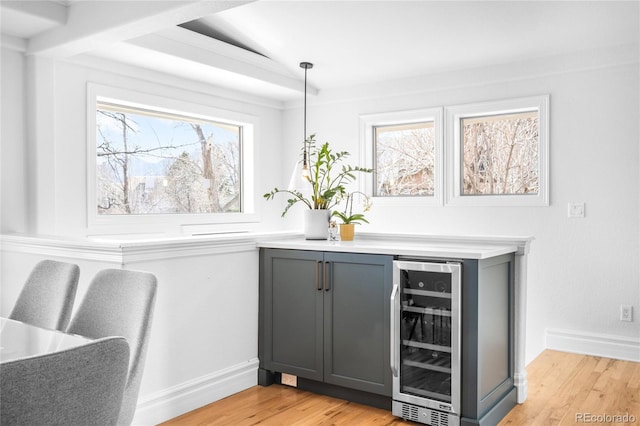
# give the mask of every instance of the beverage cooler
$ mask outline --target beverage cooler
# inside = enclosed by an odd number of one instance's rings
[[[392,413],[396,416],[409,420],[435,426],[456,426],[460,424],[461,369],[460,360],[460,313],[461,263],[457,262],[440,263],[423,261],[394,260],[393,273],[393,288],[391,298],[391,359],[393,395]]]

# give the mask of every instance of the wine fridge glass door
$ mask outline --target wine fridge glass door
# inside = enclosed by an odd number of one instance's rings
[[[460,378],[459,351],[459,318],[460,264],[442,263],[410,262],[396,261],[394,265],[394,283],[397,287],[397,292],[394,296],[394,346],[397,377],[394,377],[394,398],[419,405],[455,413],[459,413]]]

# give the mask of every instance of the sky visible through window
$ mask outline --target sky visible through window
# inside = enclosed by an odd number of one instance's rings
[[[139,110],[107,104],[99,104],[96,113],[96,123],[97,209],[99,214],[162,214],[236,212],[240,211],[240,160],[242,127],[238,126],[151,111]]]

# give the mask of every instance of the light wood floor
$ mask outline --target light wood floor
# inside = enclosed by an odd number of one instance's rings
[[[526,402],[515,407],[499,425],[570,425],[586,423],[587,416],[633,416],[636,420],[630,424],[640,424],[640,363],[573,354],[546,350],[527,367],[529,378],[529,396]],[[281,385],[273,385],[268,387],[254,387],[166,422],[162,426],[231,425],[237,426],[252,425],[409,425],[414,424],[393,416],[390,412],[307,392]],[[623,424],[623,418],[618,419],[611,417],[605,422],[593,422],[599,418],[590,418],[590,424]]]

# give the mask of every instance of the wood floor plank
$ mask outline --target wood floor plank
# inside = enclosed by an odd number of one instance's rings
[[[563,411],[562,415],[557,424],[575,424],[576,413],[578,412],[578,408],[583,405],[599,376],[594,371],[600,361],[593,357],[585,357],[577,355],[583,360],[572,379],[563,384],[562,388],[555,394],[550,396],[551,403],[556,407],[557,412]]]
[[[553,423],[557,424],[563,419],[567,401],[557,399],[555,395],[571,392],[566,389],[568,383],[572,383],[580,373],[585,360],[581,357],[574,354],[550,351],[545,351],[533,364],[529,376],[529,396],[526,404],[519,406],[517,411],[512,413],[509,421],[503,421],[503,425],[520,425],[533,424],[544,418],[549,420]],[[592,360],[593,367],[597,364]]]
[[[640,390],[640,368],[638,368],[637,363],[630,362],[631,364],[636,366],[635,367],[633,373],[628,382],[628,387],[632,389]]]
[[[587,416],[607,415],[612,416],[629,414],[635,417],[636,421],[640,423],[640,407],[637,403],[637,391],[634,378],[640,368],[640,363],[574,354],[557,355],[551,351],[545,351],[545,356],[538,357],[532,364],[531,372],[535,372],[529,376],[531,388],[544,391],[531,394],[525,404],[518,405],[504,418],[500,425],[574,425],[578,423],[588,423],[582,420]],[[541,364],[552,362],[553,369],[545,369]],[[561,386],[556,386],[559,377],[563,377]],[[547,371],[550,375],[539,374]],[[581,360],[577,365],[574,360]],[[557,377],[550,377],[551,373]]]
[[[527,367],[529,382],[529,392],[527,402],[518,405],[500,422],[498,426],[562,426],[579,424],[577,416],[585,415],[634,416],[636,424],[640,423],[640,363],[546,350]],[[256,386],[161,424],[165,426],[252,426],[256,425],[273,426],[285,425],[290,426],[398,426],[415,424],[394,416],[390,412],[281,385],[274,385],[266,387]]]

